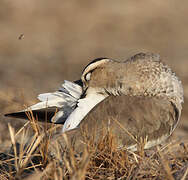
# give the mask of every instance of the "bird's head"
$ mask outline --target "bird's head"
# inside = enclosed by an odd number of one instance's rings
[[[92,74],[97,71],[99,70],[99,71],[104,68],[105,64],[109,62],[110,61],[111,61],[110,59],[106,58],[98,58],[96,59],[95,59],[88,64],[84,69],[82,73],[81,79],[83,83],[83,90],[86,90],[88,88],[89,84],[92,79]]]

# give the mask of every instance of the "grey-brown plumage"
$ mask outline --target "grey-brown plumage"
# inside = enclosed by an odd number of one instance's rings
[[[140,53],[123,62],[121,62],[105,58],[101,59],[95,60],[85,67],[81,77],[81,81],[82,93],[75,108],[65,122],[63,131],[67,133],[70,139],[75,138],[78,144],[82,142],[82,133],[85,128],[88,132],[88,136],[95,134],[97,139],[110,128],[117,138],[118,142],[118,147],[127,147],[134,150],[138,141],[142,138],[147,138],[147,142],[144,148],[148,148],[160,143],[170,136],[179,121],[181,113],[183,100],[183,89],[181,83],[169,67],[161,62],[159,56],[151,53]],[[91,108],[87,108],[93,101],[97,101]],[[87,113],[83,115],[81,110],[85,108]],[[78,124],[73,124],[78,121]]]
[[[87,115],[76,130],[72,130],[72,132],[68,132],[69,136],[75,138],[82,143],[83,140],[81,135],[83,130],[87,129],[87,131],[91,137],[94,133],[97,139],[110,129],[116,137],[119,147],[126,147],[133,150],[136,150],[136,145],[141,139],[147,139],[147,143],[145,144],[145,148],[149,148],[162,142],[171,135],[179,120],[181,114],[183,98],[183,91],[181,83],[169,67],[161,62],[159,55],[148,53],[140,53],[123,62],[116,61],[107,59],[102,62],[97,62],[100,64],[94,64],[85,69],[82,76],[82,80],[84,84],[84,87],[88,92],[93,89],[96,89],[98,93],[110,95],[108,97],[97,105]],[[91,72],[89,81],[85,79],[86,75]]]
[[[145,148],[149,148],[160,143],[166,139],[173,131],[178,121],[180,113],[173,103],[169,102],[166,98],[148,97],[141,97],[121,95],[119,96],[110,96],[103,101],[90,112],[86,117],[80,124],[79,128],[78,128],[69,135],[70,137],[77,138],[78,143],[84,141],[84,137],[82,137],[83,131],[89,132],[88,137],[92,137],[94,133],[97,141],[100,138],[110,130],[115,136],[118,143],[118,148],[123,148],[125,147],[132,150],[136,150],[136,144],[140,142],[141,138],[143,139],[147,139],[148,143],[146,143]]]

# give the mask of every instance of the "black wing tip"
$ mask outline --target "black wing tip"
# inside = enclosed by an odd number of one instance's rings
[[[15,116],[13,114],[15,113],[7,113],[3,115],[6,117]]]
[[[9,113],[3,115],[6,117],[9,116]]]
[[[37,120],[41,122],[54,123],[51,120],[55,113],[54,111],[50,111],[48,112],[45,110],[41,111],[43,110],[33,110],[32,112],[28,111],[24,111],[9,113],[3,115],[6,117],[10,117],[22,119],[26,119],[27,120],[33,117],[37,119]],[[31,116],[29,115],[32,114]]]
[[[6,117],[10,117],[21,118],[25,118],[26,115],[25,112],[14,112],[12,113],[7,113],[3,115]]]

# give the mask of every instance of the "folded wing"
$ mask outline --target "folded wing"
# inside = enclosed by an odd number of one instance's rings
[[[88,90],[86,96],[85,94],[84,98],[79,99],[76,107],[72,113],[69,116],[65,122],[63,127],[62,132],[65,132],[76,128],[85,117],[95,106],[101,102],[106,98],[109,96],[107,95],[101,94],[94,90],[94,89],[90,90],[92,91]]]

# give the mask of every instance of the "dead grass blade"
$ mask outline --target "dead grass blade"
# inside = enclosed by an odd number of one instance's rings
[[[161,154],[161,152],[158,147],[158,151],[161,161],[161,162],[166,173],[168,179],[170,180],[174,180],[173,176],[172,175],[171,169],[170,169],[168,160],[167,160],[163,154],[162,152]]]
[[[186,180],[186,179],[188,176],[188,166],[182,178],[180,179],[182,180]]]
[[[18,155],[16,144],[15,136],[15,132],[13,128],[12,128],[10,124],[8,124],[9,132],[10,132],[10,136],[14,151],[14,155],[16,157],[14,159],[16,171],[18,172],[19,169],[18,164],[18,158],[17,153]]]

